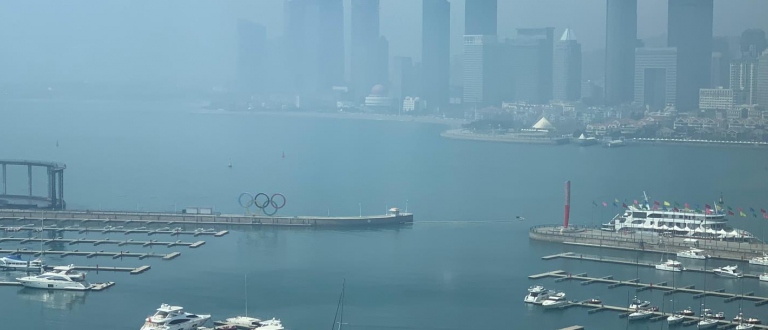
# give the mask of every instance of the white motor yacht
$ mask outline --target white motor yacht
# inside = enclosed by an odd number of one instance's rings
[[[524,297],[524,302],[529,303],[540,304],[546,300],[553,292],[544,288],[542,285],[538,285],[530,288],[528,290],[529,293]]]
[[[768,266],[768,254],[763,253],[763,256],[755,257],[749,260],[749,264],[759,265]]]
[[[684,316],[694,316],[695,314],[691,307],[689,307],[679,312],[678,313]]]
[[[739,278],[743,277],[743,273],[739,271],[738,270],[736,265],[732,265],[734,266],[725,266],[718,268],[716,268],[712,271],[717,275],[725,277]]]
[[[166,304],[162,304],[156,311],[156,313],[146,319],[144,324],[141,328],[141,330],[172,330],[195,329],[203,325],[210,319],[211,315],[198,315],[185,312],[182,306],[173,306]]]
[[[737,325],[736,330],[742,330],[753,329],[755,326],[752,324],[744,323],[740,323],[742,324]]]
[[[25,287],[46,289],[63,290],[88,290],[89,287],[80,282],[76,282],[66,276],[54,273],[44,273],[40,275],[22,277],[15,280],[19,281]]]
[[[71,264],[66,266],[57,266],[52,269],[49,273],[57,274],[69,277],[72,281],[84,281],[86,273],[84,272],[79,272],[74,270],[74,266],[75,265]]]
[[[717,320],[724,320],[725,318],[725,316],[723,312],[714,313],[711,309],[704,309],[703,314],[705,317]]]
[[[651,303],[648,301],[641,301],[635,296],[629,306],[629,309],[638,310],[638,309],[642,309],[650,307]]]
[[[681,314],[677,313],[673,313],[675,314],[670,315],[667,319],[669,325],[676,325],[681,323],[685,320],[685,316]]]
[[[760,275],[759,278],[760,281],[764,281],[768,282],[768,273],[764,273]]]
[[[37,270],[41,269],[43,265],[42,260],[38,259],[32,260],[23,260],[20,254],[8,254],[10,255],[0,258],[0,268],[10,270]]]
[[[685,270],[685,269],[680,262],[673,260],[667,260],[667,261],[661,264],[656,265],[655,268],[658,270],[663,270],[668,271],[679,272]]]
[[[705,329],[712,328],[717,326],[718,322],[717,320],[706,317],[703,317],[698,323],[697,325],[698,329]]]
[[[546,309],[552,309],[561,308],[569,304],[567,300],[566,301],[566,296],[564,292],[560,292],[549,296],[548,299],[542,302],[542,307]]]
[[[629,321],[641,320],[649,318],[653,315],[653,312],[649,310],[636,310],[636,311],[629,314],[628,317]]]
[[[710,256],[704,253],[706,252],[700,249],[692,248],[691,249],[683,251],[681,251],[676,254],[677,256],[682,258],[699,259],[706,259],[710,258]]]
[[[213,323],[223,326],[231,326],[237,328],[244,328],[252,330],[258,329],[259,330],[283,330],[284,328],[280,320],[273,317],[271,320],[261,320],[257,318],[250,317],[244,316],[236,316],[238,317],[228,318],[223,321],[217,321]]]

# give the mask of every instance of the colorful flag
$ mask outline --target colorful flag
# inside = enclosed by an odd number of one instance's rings
[[[676,207],[674,207],[673,210],[675,212],[679,212],[679,209]]]
[[[746,214],[744,212],[740,211],[738,212],[740,212],[740,216],[742,217],[746,217]]]
[[[605,202],[602,202],[602,204],[605,208],[606,207],[608,206],[607,202],[603,201]]]
[[[751,207],[749,208],[751,212],[755,213],[755,212],[754,208]]]
[[[668,201],[664,201],[664,206],[671,206],[671,205]]]
[[[742,212],[742,208],[737,208],[737,211]]]
[[[674,202],[674,204],[677,208],[678,207],[680,206],[678,202]]]
[[[705,208],[708,209],[712,208],[711,207],[709,204],[705,204]]]
[[[757,218],[757,217],[756,213],[753,213],[753,217],[756,218]]]
[[[618,205],[615,201],[613,204],[614,207],[618,207]]]
[[[734,216],[735,215],[732,211],[728,211],[728,213],[730,216]]]
[[[763,218],[768,219],[768,213],[763,213]]]
[[[727,209],[732,211],[732,208],[730,206],[726,207],[729,208]]]
[[[593,201],[593,203],[591,203],[595,206],[597,206],[599,205],[595,202],[597,201]]]
[[[616,198],[614,202],[617,203],[621,202]]]
[[[627,204],[625,203],[623,203],[622,206],[624,208],[628,208]]]
[[[690,209],[690,205],[688,203],[684,203],[684,207],[686,210]]]
[[[661,204],[657,201],[654,201],[654,205],[659,205]]]
[[[638,200],[634,200],[634,204],[637,205],[638,203],[639,205]]]
[[[766,213],[766,210],[761,208],[761,210],[760,208],[761,213]]]
[[[712,214],[712,209],[708,208],[705,209],[705,214]]]

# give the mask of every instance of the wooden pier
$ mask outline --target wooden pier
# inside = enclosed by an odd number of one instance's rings
[[[658,263],[642,262],[635,260],[610,257],[606,257],[583,254],[578,254],[571,252],[563,253],[542,257],[543,260],[551,260],[559,258],[582,260],[589,261],[609,263],[626,265],[648,267],[655,267]],[[713,273],[713,271],[698,267],[689,267],[682,265],[686,268],[682,272],[692,271],[690,272]],[[744,278],[758,279],[760,275],[758,274],[743,273]]]
[[[39,251],[20,249],[22,250],[16,250],[0,249],[0,254],[25,254],[35,256],[39,256],[44,254],[51,255],[58,255],[63,258],[69,256],[83,256],[90,258],[104,256],[112,257],[114,259],[125,257],[135,257],[139,259],[152,258],[160,258],[164,260],[170,260],[180,255],[179,251],[166,254],[157,254],[153,252],[143,253],[132,253],[128,251],[111,252],[101,251],[81,251],[77,250],[69,251],[57,251],[53,250]]]
[[[616,280],[611,277],[589,277],[586,273],[576,274],[571,274],[561,270],[557,270],[540,274],[530,275],[528,279],[540,279],[548,277],[554,277],[558,282],[575,280],[580,281],[581,285],[587,285],[595,283],[599,283],[608,284],[608,288],[615,288],[621,286],[627,286],[636,287],[638,291],[651,290],[655,289],[665,291],[663,295],[669,295],[677,293],[684,293],[693,294],[695,299],[698,299],[707,296],[726,298],[725,302],[732,302],[740,299],[755,302],[755,306],[759,306],[768,303],[768,297],[763,297],[744,294],[727,293],[724,289],[720,289],[712,291],[700,290],[691,285],[690,286],[678,287],[668,286],[666,282],[658,283],[641,283],[638,279],[620,280]]]
[[[82,238],[74,239],[56,238],[52,239],[40,238],[28,238],[2,237],[0,239],[0,243],[7,242],[17,242],[21,244],[41,242],[45,245],[49,245],[53,243],[65,243],[69,245],[80,244],[92,244],[95,246],[106,244],[113,244],[118,246],[131,245],[139,245],[143,247],[154,246],[164,246],[168,247],[185,246],[192,248],[196,248],[206,243],[205,241],[189,242],[176,241],[174,242],[164,242],[155,240],[145,241],[136,241],[132,239],[124,240],[112,240],[108,238],[104,239],[88,239]]]
[[[152,266],[146,265],[135,268],[131,267],[123,267],[101,266],[98,265],[94,266],[78,266],[76,265],[71,268],[75,270],[86,271],[92,271],[101,272],[105,271],[124,272],[128,272],[133,275],[140,274],[149,270]],[[53,266],[43,266],[46,271],[53,269]]]

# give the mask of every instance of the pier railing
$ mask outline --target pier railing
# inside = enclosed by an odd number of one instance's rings
[[[594,227],[582,227],[574,226],[561,231],[562,225],[549,224],[530,227],[529,234],[530,239],[555,242],[566,242],[599,247],[603,246],[622,249],[661,251],[674,252],[694,247],[705,250],[714,257],[720,257],[739,258],[743,260],[747,260],[752,257],[768,253],[768,244],[758,241],[750,242],[725,241],[709,239],[698,239],[694,242],[686,241],[687,237],[674,236],[666,237],[648,233],[621,233],[604,231]]]

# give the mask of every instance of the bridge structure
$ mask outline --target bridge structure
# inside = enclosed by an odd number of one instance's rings
[[[54,162],[23,160],[0,160],[0,166],[2,169],[2,191],[0,191],[0,208],[27,209],[43,209],[62,210],[66,209],[66,203],[64,200],[64,172],[66,165],[62,163]],[[7,169],[12,166],[27,167],[28,194],[9,194],[7,181],[8,175]],[[45,194],[33,194],[33,167],[45,167],[47,175],[47,188]]]

